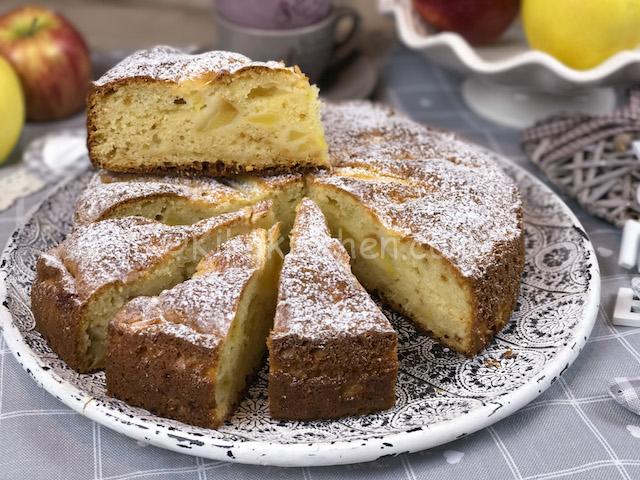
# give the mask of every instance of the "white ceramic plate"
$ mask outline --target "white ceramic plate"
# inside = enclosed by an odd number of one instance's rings
[[[81,375],[68,368],[51,350],[35,328],[28,297],[38,254],[60,242],[69,231],[75,199],[87,183],[90,172],[82,172],[60,187],[31,213],[25,224],[14,232],[2,257],[0,324],[3,328],[6,341],[18,361],[36,382],[68,406],[97,422],[130,437],[172,450],[213,459],[255,464],[298,466],[343,464],[374,460],[383,456],[426,449],[472,433],[507,416],[537,397],[573,362],[589,336],[597,313],[600,285],[598,265],[592,246],[578,221],[561,200],[532,176],[505,160],[498,159],[520,186],[525,204],[526,238],[526,264],[518,306],[509,324],[482,354],[470,359],[454,354],[414,329],[409,321],[390,311],[386,312],[399,333],[400,370],[395,408],[385,412],[327,422],[283,422],[273,420],[268,414],[266,390],[266,367],[260,374],[232,419],[217,431],[194,427],[155,416],[105,395],[103,373]]]
[[[394,16],[399,36],[405,45],[421,52],[432,61],[470,76],[478,77],[491,82],[551,92],[565,91],[578,87],[589,87],[619,83],[636,82],[640,76],[640,49],[620,52],[593,69],[587,70],[576,70],[568,67],[544,52],[533,50],[528,46],[517,21],[498,42],[485,46],[475,47],[468,44],[460,35],[453,33],[438,33],[426,25],[413,9],[411,0],[379,0],[380,11]]]

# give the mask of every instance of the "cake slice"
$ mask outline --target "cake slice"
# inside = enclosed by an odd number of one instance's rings
[[[348,415],[363,414],[392,407],[395,401],[395,385],[398,367],[396,334],[389,322],[351,272],[347,253],[339,241],[330,237],[324,217],[317,206],[310,199],[305,199],[299,204],[291,238],[291,249],[285,258],[280,278],[274,327],[269,336],[269,407],[273,418],[303,420],[336,418]]]
[[[182,225],[191,224],[215,215],[239,209],[250,204],[243,194],[214,178],[183,178],[172,176],[121,174],[104,171],[99,171],[94,176],[76,202],[74,224],[78,226],[110,218],[118,218],[128,216],[140,216],[156,220],[171,225]]]
[[[251,377],[262,363],[266,349],[266,338],[272,325],[276,296],[276,285],[281,262],[278,246],[279,231],[277,225],[268,232],[262,229],[231,239],[200,262],[192,278],[155,297],[138,297],[122,308],[108,329],[108,350],[105,373],[108,393],[130,404],[142,407],[156,414],[199,426],[215,428],[231,415]]]
[[[190,178],[162,175],[127,174],[107,172],[103,170],[96,173],[78,199],[76,205],[74,220],[76,226],[83,225],[109,218],[117,218],[127,216],[141,216],[152,219],[171,225],[190,224],[223,213],[232,211],[267,200],[271,200],[273,213],[282,223],[282,235],[287,235],[293,222],[295,206],[302,197],[304,185],[302,174],[283,174],[267,176],[240,176],[224,178]]]
[[[132,298],[142,295],[155,295],[191,276],[199,260],[229,237],[246,232],[256,226],[267,226],[275,223],[268,202],[252,208],[248,207],[233,213],[224,214],[189,226],[168,226],[158,222],[140,217],[129,217],[106,220],[78,228],[63,243],[39,257],[31,293],[32,307],[37,329],[47,340],[54,351],[72,368],[80,372],[88,372],[103,368],[107,325],[119,308]]]
[[[325,121],[334,168],[331,174],[320,172],[307,176],[306,193],[322,208],[333,235],[341,239],[351,254],[353,272],[368,290],[380,294],[390,306],[413,320],[420,329],[430,334],[447,347],[468,356],[478,354],[507,323],[516,304],[524,265],[524,231],[521,199],[516,185],[483,150],[449,135],[432,131],[383,107],[357,102],[335,106],[326,110]]]
[[[210,175],[222,175],[259,171],[290,171],[294,169],[329,167],[327,151],[319,110],[318,90],[297,67],[288,67],[278,62],[255,62],[239,54],[221,51],[190,55],[169,47],[157,47],[137,52],[125,59],[93,84],[88,100],[88,144],[90,158],[95,166],[118,172],[146,172],[171,170],[187,173],[199,172]]]
[[[303,175],[294,173],[272,175],[244,175],[222,179],[226,184],[240,192],[251,204],[270,199],[275,216],[281,224],[281,236],[285,245],[285,250],[288,243],[288,235],[292,227],[295,216],[295,210],[297,205],[303,197],[305,184]]]

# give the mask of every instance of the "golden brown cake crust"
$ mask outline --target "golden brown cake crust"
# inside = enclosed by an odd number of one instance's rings
[[[264,62],[254,61],[239,53],[218,50],[206,52],[199,54],[187,54],[178,49],[167,46],[157,46],[147,50],[140,50],[127,57],[92,84],[96,88],[112,88],[123,82],[127,82],[136,79],[151,81],[161,81],[178,83],[189,80],[195,80],[205,83],[212,82],[217,80],[226,81],[233,75],[245,70],[266,71],[276,70],[297,75],[303,75],[298,67],[286,67],[283,62],[273,61]]]
[[[224,177],[238,175],[245,175],[253,173],[244,168],[227,165],[220,161],[205,162],[193,161],[187,166],[183,168],[168,165],[164,166],[135,167],[131,169],[119,168],[117,171],[107,162],[92,158],[91,160],[94,167],[113,171],[117,173],[145,174],[158,175],[175,175],[183,177],[197,177],[201,176],[216,177]],[[285,167],[275,167],[261,168],[260,171],[255,173],[262,175],[276,175],[294,173],[307,173],[319,170],[317,164],[312,162],[306,163],[301,162],[297,163],[292,162]]]
[[[196,239],[208,232],[245,223],[249,225],[253,216],[265,215],[266,204],[211,218],[190,226],[170,226],[140,217],[130,217],[106,220],[81,227],[75,231],[61,244],[39,258],[36,267],[36,277],[32,286],[31,302],[37,329],[47,340],[55,352],[72,368],[80,372],[87,372],[93,369],[79,348],[85,331],[85,314],[90,302],[106,289],[119,287],[143,278],[150,268],[161,265],[171,252],[179,250],[191,239]]]
[[[291,249],[284,261],[278,291],[278,301],[274,326],[268,341],[270,362],[269,403],[272,416],[285,419],[308,419],[329,418],[366,413],[391,407],[395,399],[395,382],[398,368],[396,334],[389,322],[351,273],[348,254],[338,240],[331,238],[324,218],[318,207],[310,199],[303,199],[299,206],[291,238]]]
[[[110,395],[160,415],[176,419],[194,425],[215,428],[224,420],[215,417],[215,389],[220,352],[238,310],[239,304],[249,282],[264,265],[262,246],[267,245],[266,232],[262,229],[228,240],[219,250],[210,254],[201,261],[193,278],[155,297],[140,297],[129,302],[109,325],[106,370],[107,391]]]
[[[91,368],[77,349],[77,342],[69,340],[79,338],[82,333],[81,315],[82,307],[74,287],[72,278],[62,263],[56,255],[47,253],[42,255],[36,263],[36,279],[32,285],[31,296],[31,307],[36,323],[36,328],[45,338],[53,351],[73,369],[82,372],[87,371]]]
[[[121,322],[116,323],[112,322],[109,327],[109,350],[105,369],[108,394],[132,405],[141,407],[161,416],[172,418],[191,424],[215,429],[219,425],[212,421],[211,411],[215,409],[215,380],[208,376],[209,369],[216,364],[218,351],[215,346],[200,345],[158,329],[151,328],[143,333],[133,333],[124,328]],[[136,318],[135,301],[118,315],[122,321],[125,315]],[[202,362],[203,357],[210,361]]]
[[[364,415],[372,412],[386,410],[392,408],[395,403],[395,390],[389,385],[395,385],[397,373],[394,369],[385,372],[372,374],[362,373],[356,376],[337,380],[329,378],[313,378],[302,383],[292,376],[281,373],[270,374],[269,383],[270,410],[273,417],[291,420],[334,419],[355,415]],[[359,388],[349,391],[345,391],[345,383],[357,384]],[[273,402],[271,398],[287,400]],[[348,356],[348,351],[343,353]]]

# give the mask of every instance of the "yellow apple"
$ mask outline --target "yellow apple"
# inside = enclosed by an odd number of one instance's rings
[[[8,157],[18,140],[25,120],[25,106],[23,94],[18,76],[10,65],[4,58],[0,57],[0,160],[0,164],[4,162]]]
[[[570,67],[577,69],[589,69],[595,67],[616,53],[623,50],[634,49],[640,45],[640,0],[522,0],[522,21],[528,41],[532,48],[547,52]]]

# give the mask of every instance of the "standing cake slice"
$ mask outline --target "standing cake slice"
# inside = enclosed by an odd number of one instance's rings
[[[279,228],[275,226],[268,232],[262,229],[229,240],[199,263],[194,277],[155,297],[138,297],[126,305],[109,326],[106,371],[107,390],[110,394],[131,404],[145,408],[154,413],[196,425],[215,428],[230,416],[250,378],[262,363],[266,349],[266,338],[272,325],[276,296],[275,286],[281,263],[281,255],[278,249]]]
[[[337,418],[343,416],[361,414],[391,408],[395,401],[395,386],[398,368],[397,355],[397,336],[389,322],[351,272],[347,253],[339,241],[330,237],[325,220],[319,208],[310,199],[305,199],[299,204],[291,238],[291,249],[285,259],[280,279],[274,327],[268,340],[270,369],[269,378],[269,400],[271,415],[276,418],[304,420]]]
[[[201,172],[212,176],[257,171],[288,171],[313,167],[329,167],[328,154],[321,122],[318,90],[297,67],[287,67],[279,62],[254,62],[241,54],[219,51],[190,55],[168,46],[135,52],[95,82],[88,100],[88,143],[90,158],[95,166],[118,172],[178,171],[184,173]]]

